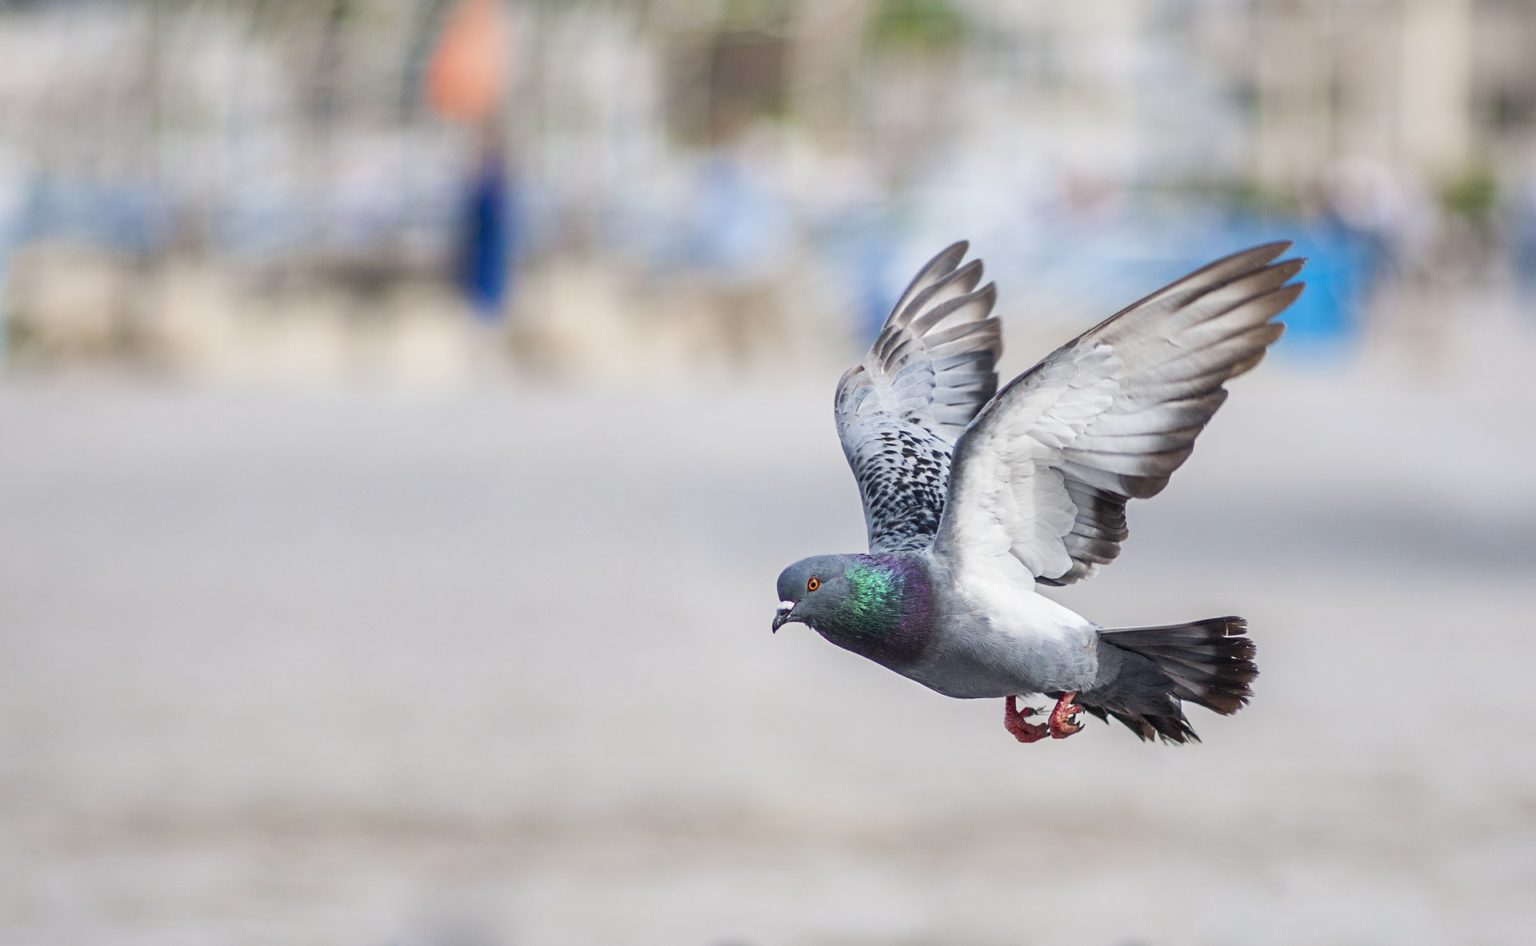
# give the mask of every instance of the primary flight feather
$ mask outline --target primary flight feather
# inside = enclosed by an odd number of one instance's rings
[[[1198,740],[1181,707],[1186,700],[1228,715],[1247,703],[1255,675],[1254,648],[1241,618],[1223,617],[1170,626],[1107,630],[1038,593],[1037,584],[1064,585],[1091,575],[1116,557],[1127,534],[1125,503],[1160,493],[1226,397],[1225,382],[1255,366],[1284,329],[1275,319],[1300,293],[1301,260],[1278,260],[1290,243],[1270,243],[1218,260],[1147,296],[1069,342],[999,390],[996,368],[1002,345],[993,284],[981,285],[981,261],[962,264],[969,244],[949,246],[923,267],[898,301],[863,362],[843,375],[835,396],[837,429],[864,504],[870,552],[805,558],[780,573],[774,630],[792,621],[945,695],[962,698],[1005,698],[1005,726],[1021,743],[1074,734],[1079,711],[1118,719],[1144,739]],[[1032,693],[1057,698],[1044,724],[1028,722],[1039,710],[1018,708],[1017,698]]]

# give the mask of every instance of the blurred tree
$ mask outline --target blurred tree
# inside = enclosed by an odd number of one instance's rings
[[[867,29],[868,42],[874,49],[945,50],[956,48],[965,37],[966,23],[964,15],[950,0],[882,0],[871,15]]]
[[[1473,167],[1447,184],[1442,192],[1442,202],[1448,210],[1470,221],[1481,223],[1489,217],[1499,198],[1498,180],[1487,168]]]

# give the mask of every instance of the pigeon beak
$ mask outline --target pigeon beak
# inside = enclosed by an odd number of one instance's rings
[[[781,601],[775,613],[772,624],[772,631],[776,633],[779,628],[792,620],[792,612],[794,607],[794,603],[789,601]]]

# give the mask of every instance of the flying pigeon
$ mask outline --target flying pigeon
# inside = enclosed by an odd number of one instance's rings
[[[1178,625],[1115,629],[1101,627],[1038,592],[1038,585],[1070,585],[1115,559],[1127,534],[1125,504],[1160,493],[1227,395],[1225,382],[1257,365],[1284,329],[1275,319],[1302,292],[1300,259],[1279,260],[1289,242],[1265,244],[1218,260],[1149,295],[1077,337],[1000,389],[995,369],[1002,347],[993,283],[981,286],[981,260],[965,263],[969,244],[959,241],[925,264],[897,302],[864,361],[841,376],[835,396],[837,430],[862,496],[869,553],[811,556],[781,572],[773,630],[797,621],[831,641],[951,698],[1004,698],[1004,728],[1022,743],[1080,732],[1079,712],[1119,720],[1144,740],[1199,741],[1182,708],[1186,700],[1228,716],[1250,701],[1255,649],[1242,617],[1218,617]],[[1017,703],[1032,693],[1056,699],[1043,724],[1029,721],[1043,712]]]

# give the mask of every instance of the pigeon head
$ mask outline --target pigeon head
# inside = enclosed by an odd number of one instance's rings
[[[890,665],[917,655],[926,641],[931,625],[931,596],[924,563],[907,554],[878,555],[853,554],[813,556],[790,565],[779,576],[777,586],[780,602],[772,623],[773,631],[787,623],[804,623],[835,644]]]
[[[822,555],[803,559],[785,568],[776,582],[780,602],[771,627],[775,632],[785,623],[801,623],[814,628],[841,610],[850,588],[848,572],[856,556]]]

